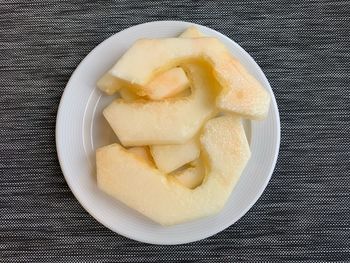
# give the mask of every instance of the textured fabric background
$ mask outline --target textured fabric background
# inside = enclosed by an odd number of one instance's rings
[[[137,1],[28,1],[22,0],[10,1],[0,0],[0,13],[0,262],[173,262],[294,261],[337,261],[350,262],[350,16],[350,1],[343,1],[163,1],[159,0]],[[161,246],[142,244],[115,234],[98,223],[81,207],[68,188],[60,169],[55,150],[55,118],[61,95],[70,76],[80,61],[99,43],[116,32],[136,24],[156,20],[182,20],[196,22],[220,31],[236,41],[251,54],[263,69],[275,93],[280,110],[282,137],[279,159],[273,177],[263,195],[256,204],[239,222],[211,238],[190,244],[175,246]]]

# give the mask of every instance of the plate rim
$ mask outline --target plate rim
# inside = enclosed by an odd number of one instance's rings
[[[278,107],[272,88],[267,78],[262,70],[253,57],[236,42],[223,34],[212,28],[191,22],[176,20],[160,20],[137,24],[117,32],[105,39],[93,48],[80,62],[71,75],[65,87],[62,95],[59,104],[56,116],[55,135],[55,141],[58,160],[66,182],[70,190],[81,206],[97,221],[105,227],[113,231],[114,232],[130,239],[146,243],[160,245],[173,245],[190,243],[207,238],[221,232],[238,221],[253,207],[265,190],[271,178],[277,162],[280,147],[281,133],[280,119]],[[72,81],[73,76],[89,57],[93,54],[94,50],[113,37],[125,31],[148,25],[149,24],[171,24],[169,25],[176,24],[188,26],[197,26],[215,31],[219,35],[238,47],[247,56],[248,56],[255,65],[257,70],[260,71],[261,75],[269,86],[271,93],[271,102],[270,107],[274,107],[273,111],[276,122],[276,145],[275,143],[276,151],[274,156],[273,156],[271,165],[268,174],[264,183],[255,194],[254,198],[246,208],[242,210],[242,211],[236,220],[231,220],[220,228],[221,230],[211,232],[198,238],[185,238],[180,242],[157,242],[153,240],[150,240],[144,237],[137,237],[137,234],[133,235],[126,231],[125,232],[119,229],[116,229],[99,217],[88,207],[72,185],[68,175],[62,155],[62,150],[60,147],[60,140],[61,136],[59,127],[62,117],[62,111],[63,103],[68,93],[68,88]]]

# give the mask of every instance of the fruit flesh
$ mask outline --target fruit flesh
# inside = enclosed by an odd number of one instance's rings
[[[120,98],[127,102],[132,102],[139,99],[144,99],[146,98],[137,95],[132,91],[126,88],[121,88],[119,91]],[[190,88],[189,87],[184,90],[180,92],[173,96],[173,98],[187,97],[190,96],[191,92]]]
[[[132,147],[128,149],[128,151],[136,156],[151,166],[154,167],[154,163],[150,154],[148,147],[144,146],[143,147],[139,146],[137,147]]]
[[[139,96],[134,93],[134,92],[127,88],[121,88],[119,91],[120,96],[123,100],[127,102],[131,102],[137,100],[137,99],[141,99],[142,97]]]
[[[117,91],[123,87],[128,86],[128,84],[124,81],[115,77],[109,73],[107,72],[98,80],[97,85],[99,89],[103,91],[108,95],[112,95],[117,92]]]
[[[183,91],[189,87],[189,81],[183,69],[179,67],[175,67],[161,74],[157,78],[157,76],[152,80],[144,87],[147,91],[138,95],[146,94],[150,99],[155,100],[159,100],[171,97]]]
[[[194,138],[188,142],[184,144],[176,145],[150,146],[150,149],[158,168],[166,172],[172,171],[193,160],[198,159],[193,162],[193,166],[187,168],[180,171],[177,171],[172,174],[181,184],[188,188],[193,189],[200,185],[202,183],[204,176],[204,171],[203,164],[198,158],[200,153],[200,149],[196,139]],[[192,26],[185,30],[179,37],[188,37],[186,38],[202,37],[204,36],[196,27]]]
[[[239,61],[233,58],[224,45],[214,38],[206,37],[198,38],[176,38],[154,39],[143,39],[136,41],[132,47],[126,52],[110,71],[112,75],[136,85],[137,89],[147,94],[147,90],[143,88],[154,76],[171,68],[190,60],[202,60],[210,65],[218,82],[220,83],[222,89],[216,101],[218,108],[225,111],[236,113],[251,119],[260,119],[265,117],[268,111],[270,99],[269,94],[253,76],[252,77]]]
[[[98,185],[103,191],[119,200],[153,220],[163,225],[172,225],[215,214],[222,209],[238,180],[250,156],[249,146],[247,142],[240,118],[231,116],[223,116],[207,121],[200,139],[206,161],[207,173],[202,184],[193,190],[182,186],[172,176],[166,175],[151,167],[118,144],[111,145],[98,149],[96,153],[97,167],[97,179]]]
[[[160,100],[166,98],[171,97],[180,93],[189,87],[189,81],[183,69],[179,67],[175,67],[155,76],[154,79],[143,88],[147,90],[146,94],[139,88],[121,79],[115,77],[108,72],[106,73],[98,80],[97,85],[99,89],[103,91],[108,95],[112,95],[118,91],[119,91],[122,98],[126,99],[126,101],[131,101],[143,96],[148,95],[149,98],[153,100]]]
[[[214,88],[216,83],[211,73],[208,68],[198,64],[186,65],[191,79],[192,93],[189,97],[173,98],[160,101],[137,101],[129,103],[119,99],[111,103],[103,112],[105,117],[123,145],[130,146],[172,144],[179,144],[184,143],[192,138],[199,130],[205,121],[211,117],[215,112],[214,97],[215,99],[215,92]]]
[[[193,162],[192,161],[192,166],[186,168],[180,171],[176,171],[171,174],[179,183],[188,188],[193,189],[201,185],[205,175],[205,171],[204,166],[200,158]]]
[[[196,28],[198,27],[192,26],[191,26],[185,30],[185,31],[178,36],[181,38],[190,38],[205,37],[205,35]]]
[[[187,142],[183,144],[163,145],[154,145],[150,146],[150,151],[152,155],[157,167],[162,171],[166,173],[169,173],[194,160],[198,158],[200,153],[199,143],[197,138],[193,138]]]

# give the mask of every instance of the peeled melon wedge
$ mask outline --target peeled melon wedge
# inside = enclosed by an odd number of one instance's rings
[[[172,172],[170,175],[177,179],[179,183],[188,188],[193,189],[201,184],[203,180],[205,173],[204,167],[202,162],[199,158],[189,164],[191,165],[183,169]],[[146,163],[147,163],[153,167],[155,167],[151,154],[149,152],[148,147],[143,147],[137,146],[139,147],[132,147],[127,150],[135,156],[139,158]]]
[[[183,69],[178,67],[176,67],[164,72],[157,77],[155,77],[145,88],[150,92],[150,98],[154,100],[158,100],[169,97],[174,96],[189,96],[186,93],[188,89],[186,89],[189,85],[189,81]],[[122,88],[118,86],[117,78],[113,77],[111,74],[107,73],[99,80],[98,84],[101,89],[106,91],[110,96],[112,92],[119,90],[120,96],[123,99],[128,102],[130,102],[142,98],[133,91],[127,88]],[[191,26],[182,33],[179,37],[200,37],[204,36],[195,26]]]
[[[97,181],[100,189],[156,222],[163,225],[172,225],[200,218],[218,213],[224,206],[239,178],[250,156],[250,151],[240,118],[232,116],[223,116],[207,121],[200,139],[203,150],[207,168],[207,173],[202,184],[194,189],[189,189],[178,183],[176,179],[169,175],[164,174],[158,170],[151,167],[118,144],[114,144],[98,149],[96,153],[97,171]]]
[[[191,26],[185,30],[185,31],[178,36],[181,38],[190,38],[205,37],[205,35],[196,28],[198,27],[192,26]]]
[[[147,95],[150,99],[155,100],[159,100],[171,97],[181,92],[189,87],[189,81],[183,69],[179,67],[175,67],[161,74],[157,78],[157,76],[146,85],[143,90],[139,90],[140,94],[138,95]]]
[[[114,76],[107,72],[98,80],[97,85],[99,89],[103,91],[108,95],[112,95],[116,92],[123,87],[128,86],[129,86],[129,84],[122,80],[115,77]]]
[[[268,93],[255,78],[251,75],[247,71],[238,60],[234,59],[224,45],[215,38],[203,37],[198,38],[176,38],[154,39],[143,39],[136,41],[133,45],[119,60],[109,72],[117,78],[124,80],[132,84],[136,84],[137,89],[147,94],[147,89],[144,88],[151,79],[156,75],[180,64],[184,64],[190,60],[203,60],[210,65],[218,82],[220,83],[222,89],[216,101],[217,106],[222,110],[236,113],[251,119],[263,119],[267,114],[270,101],[270,97]]]
[[[199,147],[198,140],[193,137],[191,140],[183,144],[165,145],[156,145],[150,146],[150,151],[152,155],[157,167],[162,171],[166,173],[171,172],[188,163],[198,158],[200,151]],[[184,171],[177,174],[178,179],[190,186],[191,189],[197,182],[202,180],[201,175],[198,168],[190,167]],[[195,26],[191,26],[182,33],[179,37],[202,37],[203,35]],[[198,179],[195,179],[197,175]],[[171,86],[171,83],[168,84]]]
[[[192,162],[194,166],[191,166],[180,171],[176,171],[171,174],[179,183],[188,188],[193,189],[199,186],[202,182],[204,178],[205,174],[205,170],[203,164],[200,159],[195,160],[197,161]]]
[[[163,145],[150,145],[150,151],[152,156],[158,169],[166,173],[169,173],[194,160],[198,158],[200,154],[200,150],[199,143],[196,138],[193,138],[187,142],[183,144]]]
[[[234,111],[235,106],[233,102],[238,99],[240,99],[240,93],[234,93],[236,92],[231,90],[231,92],[227,92],[222,94],[219,95],[221,96],[217,99],[220,108],[225,110],[230,109]],[[201,32],[195,26],[191,26],[182,33],[179,37],[184,38],[190,38],[205,37],[205,35]],[[242,73],[251,84],[251,85],[260,86],[260,83],[253,77],[248,73],[247,73],[242,64],[238,63],[235,64],[235,65],[239,71],[243,72]],[[260,116],[256,117],[259,118],[264,118],[267,113],[268,108],[263,115],[262,113]],[[269,98],[265,101],[269,103]]]
[[[123,145],[130,146],[172,144],[180,144],[185,142],[192,138],[198,131],[206,120],[214,114],[215,110],[214,100],[215,96],[215,92],[214,88],[216,83],[210,71],[205,67],[196,64],[188,65],[189,75],[191,79],[192,93],[189,97],[167,99],[160,101],[137,101],[128,103],[121,99],[117,99],[104,109],[103,114]]]
[[[154,164],[148,148],[149,147],[143,146],[144,147],[139,146],[137,147],[132,147],[128,149],[128,151],[136,156],[151,166],[155,167],[154,166]]]
[[[122,88],[119,90],[119,94],[122,99],[127,102],[131,102],[136,100],[139,99],[143,98],[139,96],[134,93],[134,92],[127,88]]]
[[[147,95],[150,99],[155,100],[160,100],[166,98],[171,97],[183,91],[189,87],[189,81],[183,69],[179,67],[176,67],[155,76],[143,89],[148,90],[145,92],[141,89],[121,79],[116,78],[108,72],[103,75],[97,82],[97,86],[108,95],[112,95],[118,91],[120,91],[121,98],[125,97],[126,100],[129,101],[136,99],[140,96],[144,96]]]
[[[144,99],[146,98],[137,95],[132,91],[126,88],[121,88],[119,91],[120,98],[121,98],[126,102],[132,102],[139,99]],[[189,87],[184,90],[178,93],[173,97],[175,98],[186,97],[190,96],[191,92]]]

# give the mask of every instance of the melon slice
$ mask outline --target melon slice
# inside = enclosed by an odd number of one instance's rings
[[[126,102],[132,102],[139,99],[144,99],[146,98],[137,95],[132,91],[126,88],[122,88],[119,90],[119,94],[122,99]],[[190,88],[189,87],[184,90],[180,92],[173,96],[175,98],[186,97],[190,96],[191,92]]]
[[[157,77],[152,81],[144,88],[150,92],[150,98],[154,100],[158,100],[176,95],[177,97],[186,96],[190,95],[189,89],[185,89],[189,86],[189,81],[183,69],[177,67],[164,72],[164,73]],[[120,97],[128,102],[134,101],[141,98],[141,96],[136,95],[136,93],[131,90],[127,88],[120,88],[119,86],[118,79],[114,77],[107,72],[98,82],[98,86],[108,94],[112,94],[119,89]],[[204,36],[195,26],[191,26],[182,33],[179,37],[188,38],[202,37]]]
[[[175,67],[161,74],[157,78],[157,76],[153,79],[145,86],[143,90],[137,90],[142,93],[137,94],[139,95],[147,95],[150,99],[155,100],[160,100],[171,97],[183,91],[189,87],[189,81],[183,69],[179,67]]]
[[[147,94],[148,90],[144,88],[151,80],[155,76],[175,66],[184,64],[190,60],[203,60],[208,63],[211,67],[217,80],[220,84],[222,89],[216,101],[217,106],[222,110],[239,114],[250,119],[261,119],[267,116],[270,101],[270,97],[268,93],[261,85],[242,65],[238,60],[234,59],[224,45],[215,38],[203,37],[201,38],[176,38],[154,39],[143,39],[136,41],[133,45],[119,60],[110,71],[113,76],[126,81],[132,84],[143,93]]]
[[[184,144],[166,145],[158,145],[150,146],[150,151],[157,166],[160,170],[166,173],[171,172],[188,163],[198,158],[200,151],[197,139],[192,139]],[[198,167],[190,167],[184,171],[177,174],[177,178],[186,185],[190,188],[197,186],[198,182],[202,182],[202,176],[201,169],[198,169]],[[186,37],[191,38],[204,36],[196,27],[192,26],[185,30],[179,37]]]
[[[136,156],[145,162],[149,164],[149,165],[154,167],[154,163],[150,154],[148,147],[144,146],[143,147],[139,146],[137,147],[132,147],[128,149],[128,151]]]
[[[134,92],[127,88],[122,88],[119,90],[119,94],[122,99],[126,102],[130,102],[134,101],[138,99],[139,99],[143,98],[139,96],[134,93]]]
[[[187,28],[184,32],[179,35],[180,38],[192,38],[205,37],[205,35],[201,32],[199,31],[197,27],[193,26],[189,26],[191,27]]]
[[[208,121],[203,130],[200,140],[203,149],[207,170],[203,183],[193,190],[183,186],[172,176],[164,174],[141,160],[118,144],[114,144],[98,149],[96,153],[98,186],[105,192],[158,223],[164,225],[172,225],[200,218],[218,213],[224,206],[239,178],[250,156],[249,146],[242,126],[240,118],[232,116],[222,116]]]
[[[108,95],[112,95],[122,88],[127,86],[131,86],[126,82],[113,76],[113,75],[108,72],[107,72],[98,80],[97,85],[98,88],[103,91]]]
[[[171,97],[183,91],[189,87],[189,81],[183,69],[179,67],[175,67],[155,76],[148,84],[141,89],[136,86],[121,79],[118,79],[108,72],[103,75],[98,81],[97,84],[98,88],[105,92],[108,95],[112,95],[118,91],[120,91],[121,97],[125,96],[128,101],[133,99],[137,99],[138,96],[143,96],[147,95],[150,99],[155,100],[159,100]],[[144,93],[143,89],[148,90]]]
[[[193,165],[180,171],[176,171],[170,174],[179,182],[179,183],[188,188],[193,189],[201,185],[205,175],[205,170],[203,164],[199,158],[191,163]]]
[[[152,156],[158,169],[166,173],[169,173],[194,160],[198,158],[200,154],[200,150],[199,143],[195,137],[189,141],[183,144],[163,145],[150,145],[150,151]]]
[[[103,114],[118,137],[124,146],[156,145],[165,144],[179,144],[184,143],[192,138],[199,130],[205,121],[211,117],[215,112],[215,90],[216,82],[213,76],[207,67],[197,64],[190,64],[187,68],[191,77],[192,93],[189,97],[173,98],[160,101],[137,101],[128,103],[120,99],[115,100],[108,107],[104,109]]]

